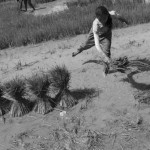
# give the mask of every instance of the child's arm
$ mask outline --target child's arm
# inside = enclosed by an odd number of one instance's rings
[[[109,13],[110,15],[115,17],[122,22],[126,23],[128,25],[129,24],[127,20],[120,15],[121,14],[116,13],[116,11],[112,10],[114,11],[109,11]]]
[[[93,32],[94,38],[95,46],[99,53],[100,53],[105,57],[105,61],[109,62],[109,59],[103,51],[100,45],[98,31],[97,33],[98,29],[97,21],[96,19],[93,23]]]
[[[105,61],[109,62],[110,61],[109,57],[106,56],[106,55],[103,51],[100,45],[99,38],[98,34],[97,33],[93,33],[94,35],[95,46],[98,51],[99,52],[105,57]]]

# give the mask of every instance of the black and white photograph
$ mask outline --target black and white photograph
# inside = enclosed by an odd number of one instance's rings
[[[150,0],[0,0],[0,150],[150,150]]]

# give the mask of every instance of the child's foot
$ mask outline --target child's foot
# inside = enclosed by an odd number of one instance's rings
[[[72,57],[75,57],[77,55],[74,51],[72,54]]]
[[[74,57],[83,51],[81,49],[77,49],[77,51],[72,53],[72,57]]]
[[[78,52],[73,52],[72,55],[72,57],[74,57],[81,52],[76,51]]]

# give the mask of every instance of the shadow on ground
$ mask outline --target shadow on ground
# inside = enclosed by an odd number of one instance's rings
[[[139,73],[145,72],[146,71],[150,71],[150,59],[145,58],[143,59],[136,59],[135,61],[141,62],[141,64],[133,65],[138,69],[134,71],[128,74],[127,73],[127,78],[122,79],[123,82],[127,82],[131,84],[133,88],[135,88],[142,91],[149,90],[150,88],[150,84],[140,83],[136,82],[133,77],[135,75]]]
[[[76,89],[72,91],[71,90],[71,95],[76,99],[79,101],[80,100],[87,98],[91,98],[99,96],[102,92],[102,91],[97,89],[91,88],[87,89],[89,88],[84,88],[86,89]]]

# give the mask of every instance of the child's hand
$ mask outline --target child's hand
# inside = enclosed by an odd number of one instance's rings
[[[119,14],[114,10],[113,10],[109,12],[112,16],[119,16]]]
[[[129,25],[129,22],[118,13],[114,10],[113,10],[109,12],[112,16],[116,16],[119,20],[127,25]]]
[[[104,61],[110,63],[111,61],[111,59],[109,57],[105,56]]]

